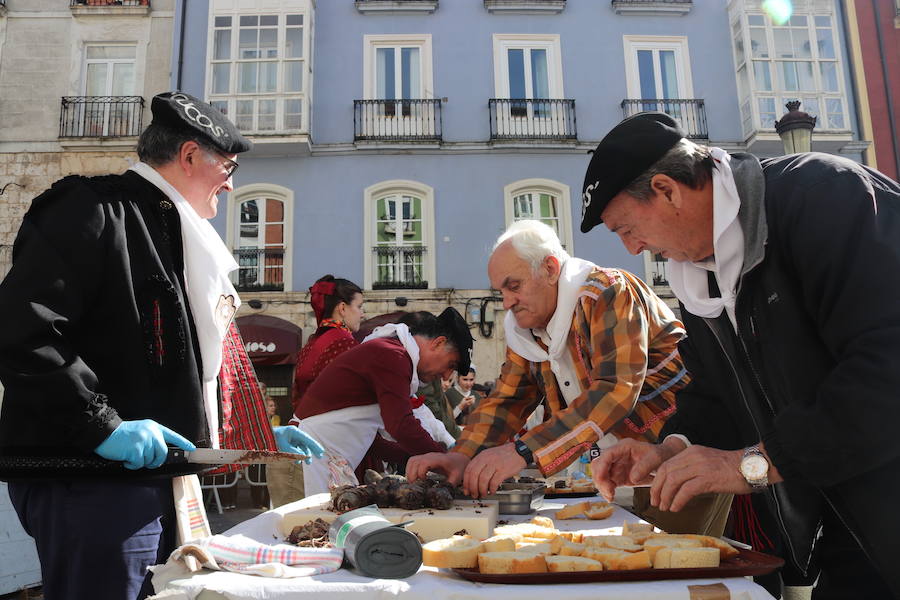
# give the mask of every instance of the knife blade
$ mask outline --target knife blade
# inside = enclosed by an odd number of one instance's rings
[[[267,450],[233,449],[219,449],[199,448],[193,451],[187,451],[176,448],[169,448],[165,464],[186,463],[219,465],[224,464],[259,464],[289,461],[302,461],[307,459],[307,455]]]

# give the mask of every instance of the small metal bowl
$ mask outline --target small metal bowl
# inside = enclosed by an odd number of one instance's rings
[[[502,483],[499,490],[482,500],[499,500],[499,513],[504,514],[528,514],[542,507],[544,498],[545,488],[544,483]]]

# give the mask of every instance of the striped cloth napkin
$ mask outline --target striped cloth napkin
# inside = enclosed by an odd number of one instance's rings
[[[285,544],[266,545],[242,535],[213,535],[208,537],[192,541],[176,549],[170,557],[168,562],[179,561],[189,565],[191,557],[196,559],[203,567],[214,570],[222,570],[278,578],[287,578],[309,576],[332,572],[340,568],[343,560],[343,550],[338,548],[308,548]]]

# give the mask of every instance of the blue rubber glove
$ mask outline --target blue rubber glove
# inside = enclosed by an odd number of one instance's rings
[[[273,429],[277,445],[279,451],[302,454],[312,457],[321,458],[324,454],[324,448],[313,438],[294,425],[274,427]],[[305,462],[309,465],[311,461],[308,457]]]
[[[93,451],[107,460],[123,461],[126,469],[157,468],[165,462],[168,450],[167,443],[187,451],[192,451],[196,449],[194,444],[179,434],[152,420],[147,419],[135,421],[124,421]]]

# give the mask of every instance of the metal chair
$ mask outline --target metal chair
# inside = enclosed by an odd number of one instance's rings
[[[265,465],[261,464],[255,464],[253,465],[249,465],[242,470],[242,476],[250,486],[258,486],[267,487],[267,477]],[[271,497],[269,499],[269,509],[273,508]]]
[[[222,514],[223,510],[219,490],[236,486],[241,476],[241,471],[229,473],[225,473],[214,475],[209,475],[201,477],[201,489],[206,490],[210,490],[215,501],[218,514]]]

